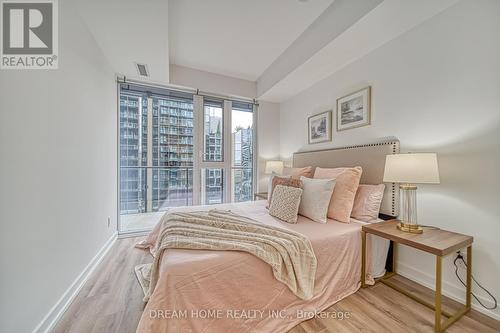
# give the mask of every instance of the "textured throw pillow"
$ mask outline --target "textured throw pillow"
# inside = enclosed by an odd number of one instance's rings
[[[271,204],[269,210],[269,214],[279,219],[289,223],[297,223],[297,216],[301,198],[302,192],[302,188],[290,187],[281,185],[277,185],[275,189],[272,197]]]
[[[314,178],[319,179],[335,179],[336,182],[328,209],[328,217],[337,221],[346,223],[350,223],[350,218],[357,189],[358,188],[362,172],[362,168],[358,166],[351,168],[316,168]]]
[[[325,179],[310,179],[302,176],[301,178],[303,191],[299,208],[299,214],[308,218],[316,222],[323,223],[327,223],[327,214],[329,205],[336,181],[332,179],[331,180]]]
[[[287,177],[281,177],[275,176],[272,181],[271,192],[269,198],[269,205],[271,204],[272,196],[275,189],[277,185],[289,186],[291,187],[302,188],[302,182],[298,179]]]
[[[301,168],[296,168],[284,167],[283,170],[283,176],[287,176],[298,179],[302,176],[309,178],[313,178],[313,172],[314,170],[312,166],[309,166]]]
[[[351,215],[354,218],[366,222],[373,222],[377,221],[381,205],[383,198],[385,188],[385,184],[373,185],[367,185],[361,184],[358,188],[355,198],[353,208]]]

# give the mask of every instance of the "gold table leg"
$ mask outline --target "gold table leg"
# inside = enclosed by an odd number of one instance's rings
[[[396,242],[392,242],[393,244],[393,248],[392,265],[392,271],[395,275],[397,272],[397,259],[398,247]]]
[[[439,333],[444,332],[446,329],[463,316],[470,311],[471,307],[472,269],[472,244],[467,249],[467,271],[466,304],[454,314],[442,309],[442,256],[436,256],[436,270],[435,293],[435,300],[434,304],[419,298],[419,297],[399,286],[391,282],[390,278],[396,274],[397,247],[397,243],[393,241],[393,272],[388,273],[383,277],[378,280],[380,282],[405,295],[425,306],[435,311],[435,325],[434,332]],[[365,242],[363,244],[363,259],[365,260],[364,256],[366,248]],[[363,260],[362,268],[363,273],[365,269]],[[364,232],[362,236],[364,241],[366,241]],[[443,315],[448,319],[442,321]]]
[[[365,279],[366,273],[366,232],[364,231],[361,232],[362,238],[362,256],[361,275],[361,287],[364,288],[366,287]]]
[[[471,310],[471,304],[472,272],[472,244],[467,249],[467,275],[466,279],[467,283],[466,290],[466,302],[465,306],[453,315],[446,320],[441,326],[441,331],[445,330],[464,315]]]
[[[435,295],[435,331],[436,333],[440,333],[441,331],[441,313],[442,289],[441,291],[442,285],[442,257],[440,256],[436,256],[436,279],[435,284],[436,282]]]

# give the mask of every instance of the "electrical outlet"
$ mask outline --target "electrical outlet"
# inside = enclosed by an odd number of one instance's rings
[[[111,222],[111,221],[110,217],[108,217],[107,220],[107,225],[109,229]]]
[[[456,250],[456,256],[454,257],[459,259],[457,261],[456,259],[457,266],[462,269],[466,269],[467,268],[466,265],[463,260],[465,259],[466,255],[466,253],[462,253],[459,249],[457,252]]]

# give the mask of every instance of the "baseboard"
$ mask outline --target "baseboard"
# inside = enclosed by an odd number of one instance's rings
[[[409,266],[407,264],[398,261],[397,266],[397,274],[403,276],[428,288],[434,290],[435,288],[435,277],[424,272]],[[443,280],[442,285],[443,295],[461,303],[465,303],[465,287],[462,287],[455,285]],[[472,306],[473,309],[498,321],[500,321],[500,315],[490,310],[485,309],[478,304],[476,304],[473,299]],[[479,296],[482,302],[487,304],[492,301]]]
[[[150,230],[146,231],[140,231],[123,233],[119,233],[118,235],[118,239],[121,239],[135,237],[141,237],[149,235],[149,233],[152,231]]]
[[[63,295],[56,303],[33,331],[33,333],[47,333],[51,331],[77,295],[89,277],[105,256],[112,246],[117,238],[117,233],[114,233],[106,242],[102,248],[98,252],[70,286]]]

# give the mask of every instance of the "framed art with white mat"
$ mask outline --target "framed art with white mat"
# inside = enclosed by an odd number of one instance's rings
[[[309,144],[312,144],[322,142],[331,141],[332,137],[332,111],[330,110],[308,117],[308,140]]]
[[[369,86],[345,96],[337,99],[337,131],[341,131],[353,128],[365,126],[369,125],[371,121],[371,87]]]

